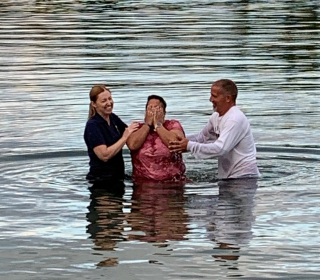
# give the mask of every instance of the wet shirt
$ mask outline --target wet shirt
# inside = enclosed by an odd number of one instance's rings
[[[183,162],[182,154],[176,153],[170,153],[169,149],[165,145],[162,141],[160,137],[155,131],[151,130],[142,146],[139,150],[131,152],[133,169],[133,180],[146,179],[150,179],[159,181],[162,180],[179,180],[184,178],[185,169],[185,165]],[[166,120],[162,125],[168,130],[179,130],[185,133],[179,121],[175,120]],[[140,123],[140,127],[144,124]]]
[[[205,159],[217,157],[218,159],[218,178],[221,179],[233,178],[252,177],[259,177],[260,175],[257,165],[256,156],[256,149],[253,136],[251,130],[249,121],[241,110],[234,105],[225,115],[221,116],[216,112],[212,114],[207,124],[200,133],[186,136],[189,140],[187,148],[197,159]]]
[[[96,146],[103,145],[110,146],[116,143],[122,136],[124,131],[127,126],[118,116],[112,113],[110,116],[110,126],[98,113],[94,116],[87,122],[84,133],[84,139],[87,146],[89,156],[90,160],[89,164],[90,166],[90,170],[87,176],[87,179],[92,180],[116,180],[124,178],[124,171],[125,167],[122,153],[122,149],[112,158],[105,162],[99,159],[93,150]]]

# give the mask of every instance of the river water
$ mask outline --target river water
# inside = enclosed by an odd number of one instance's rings
[[[0,214],[0,279],[116,279],[224,279],[228,278],[255,279],[319,279],[320,271],[319,203],[320,155],[320,100],[320,9],[318,1],[232,1],[226,0],[160,1],[4,0],[0,2],[0,150]],[[111,88],[115,104],[114,112],[126,122],[143,119],[146,97],[150,94],[161,94],[168,103],[167,118],[179,119],[187,134],[199,131],[207,121],[213,110],[209,100],[211,82],[221,78],[229,78],[237,83],[239,90],[237,103],[250,120],[258,152],[257,156],[261,177],[257,182],[211,182],[217,173],[216,159],[198,161],[184,153],[188,176],[194,181],[182,187],[171,188],[161,184],[133,190],[130,180],[126,181],[125,192],[121,194],[91,193],[85,178],[89,166],[83,136],[83,131],[88,112],[88,94],[92,84],[105,83]],[[130,155],[125,147],[126,174],[131,174]]]

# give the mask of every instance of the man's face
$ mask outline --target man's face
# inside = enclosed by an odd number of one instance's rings
[[[153,111],[151,112],[157,111],[161,111],[159,112],[165,113],[162,104],[159,100],[155,99],[151,99],[151,101],[150,99],[147,105],[147,111]]]
[[[229,102],[230,96],[224,96],[222,92],[221,91],[220,87],[213,85],[212,84],[211,91],[210,102],[212,102],[214,111],[219,113],[219,115],[223,115],[229,108]]]

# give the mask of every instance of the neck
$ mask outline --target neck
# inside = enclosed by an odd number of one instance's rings
[[[222,116],[226,114],[232,107],[236,105],[237,104],[233,103],[232,104],[223,110],[224,111],[219,112],[219,116]]]
[[[107,122],[110,126],[110,115],[107,115],[99,113],[100,116],[106,121],[107,121]]]

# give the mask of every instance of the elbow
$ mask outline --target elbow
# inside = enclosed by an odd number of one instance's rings
[[[139,148],[133,147],[128,147],[130,151],[130,152],[134,152],[138,150],[139,150]]]
[[[202,147],[190,147],[190,149],[189,149],[194,156],[198,159],[206,159],[213,158],[223,156],[229,152],[221,148],[217,148],[213,149],[204,144]]]
[[[97,154],[96,152],[96,155],[101,161],[106,162],[111,159],[111,155],[108,153],[99,153]]]
[[[143,144],[144,143],[140,143],[137,141],[127,141],[126,144],[129,150],[133,152],[136,151],[138,151],[141,147]]]
[[[99,157],[100,160],[104,162],[108,162],[106,161],[110,160],[111,157],[108,155],[103,155]]]
[[[133,144],[135,143],[129,143],[131,144],[127,143],[127,148],[128,146],[129,150],[133,152],[138,150],[140,147],[138,147],[138,145]]]
[[[229,152],[226,150],[225,151],[222,147],[218,149],[217,149],[215,153],[216,155],[216,156],[220,157],[225,155]]]
[[[106,162],[112,158],[114,154],[114,150],[112,149],[111,149],[105,145],[101,145],[99,146],[94,148],[93,151],[100,161]]]

